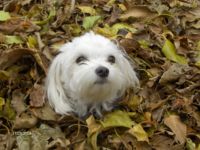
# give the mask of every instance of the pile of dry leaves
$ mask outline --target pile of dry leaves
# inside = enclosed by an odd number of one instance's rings
[[[194,0],[75,0],[5,0],[0,2],[0,124],[0,149],[40,150],[49,149],[73,149],[77,150],[104,149],[108,150],[112,149],[163,150],[200,150],[200,28],[200,0]],[[90,30],[92,30],[111,39],[118,40],[121,46],[123,46],[135,63],[137,72],[140,79],[141,87],[140,91],[135,96],[129,91],[121,104],[121,109],[105,114],[104,118],[99,120],[91,116],[84,122],[76,118],[65,116],[60,116],[55,113],[44,100],[44,81],[48,68],[49,63],[56,54],[60,46],[74,37],[82,34]]]

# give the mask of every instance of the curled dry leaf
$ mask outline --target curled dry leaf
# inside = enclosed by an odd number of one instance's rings
[[[174,64],[173,65],[169,67],[169,68],[166,72],[165,71],[161,77],[161,79],[159,81],[160,84],[163,84],[168,82],[177,80],[178,79],[185,73],[191,69],[188,65]]]
[[[175,135],[175,139],[181,143],[182,144],[184,144],[186,140],[187,128],[185,124],[181,122],[180,117],[176,115],[170,115],[170,116],[165,118],[164,121],[165,125],[169,127],[173,132]]]
[[[5,69],[12,65],[16,62],[21,58],[26,55],[30,55],[34,57],[39,66],[42,68],[45,73],[47,73],[47,61],[45,57],[43,57],[43,55],[36,50],[35,49],[21,48],[16,48],[18,49],[13,49],[5,51],[0,55],[1,59],[0,60],[0,69],[4,70]]]

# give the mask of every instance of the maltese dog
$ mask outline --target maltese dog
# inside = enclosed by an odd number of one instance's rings
[[[65,44],[60,48],[60,52],[53,60],[48,73],[46,83],[46,89],[47,95],[50,105],[54,108],[57,113],[62,114],[74,114],[81,118],[90,114],[94,114],[101,117],[103,111],[109,111],[113,109],[115,102],[121,98],[125,93],[126,89],[131,88],[135,90],[139,88],[139,81],[134,71],[126,53],[121,49],[117,45],[107,38],[100,35],[98,35],[93,32],[89,32],[81,36],[75,38],[70,42]]]

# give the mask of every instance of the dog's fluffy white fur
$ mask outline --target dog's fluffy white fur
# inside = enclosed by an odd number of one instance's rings
[[[113,104],[118,99],[124,95],[126,88],[132,88],[136,90],[139,86],[139,81],[134,70],[133,69],[131,64],[127,58],[128,58],[127,54],[122,50],[113,42],[107,38],[100,35],[98,35],[93,32],[89,32],[81,36],[73,39],[72,42],[67,43],[61,47],[60,52],[53,60],[48,73],[46,83],[46,89],[47,95],[50,105],[54,108],[57,113],[62,114],[68,114],[74,113],[80,117],[82,117],[90,113],[95,113],[100,117],[103,111],[108,111],[113,108]]]

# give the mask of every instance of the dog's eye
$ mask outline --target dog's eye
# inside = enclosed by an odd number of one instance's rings
[[[115,63],[115,57],[112,55],[111,54],[108,58],[108,62],[113,63]]]
[[[84,56],[82,55],[80,56],[76,59],[76,63],[78,64],[88,59]]]

